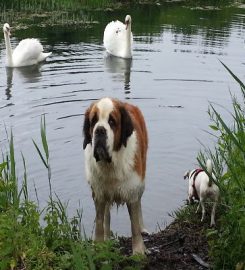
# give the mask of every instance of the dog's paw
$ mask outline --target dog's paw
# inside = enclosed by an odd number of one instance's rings
[[[216,226],[215,222],[211,222],[210,225],[211,228],[215,228]]]
[[[146,228],[142,228],[144,229],[141,229],[141,233],[143,236],[146,235],[150,235],[150,233]]]
[[[133,255],[139,254],[137,255],[143,255],[143,256],[147,254],[147,248],[146,250],[145,245],[140,243],[141,244],[134,245],[133,248]]]

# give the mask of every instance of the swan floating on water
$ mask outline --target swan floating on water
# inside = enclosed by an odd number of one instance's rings
[[[107,52],[112,55],[123,58],[132,58],[132,50],[133,36],[131,30],[131,16],[127,15],[125,19],[125,24],[117,20],[118,21],[113,21],[107,24],[107,25],[104,31],[104,39],[103,37],[104,47],[105,47]]]
[[[12,51],[10,40],[10,27],[8,23],[5,23],[3,27],[6,49],[6,66],[11,67],[20,67],[34,65],[45,60],[48,56],[50,56],[52,52],[44,53],[43,51],[43,47],[39,40],[32,38],[28,38],[20,41],[16,48]]]

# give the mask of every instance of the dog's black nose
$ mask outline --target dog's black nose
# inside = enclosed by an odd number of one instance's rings
[[[95,131],[94,146],[94,156],[97,162],[102,160],[110,163],[111,162],[111,158],[108,152],[107,141],[107,134],[106,129],[102,126],[98,126]]]
[[[106,134],[106,129],[102,126],[98,126],[95,131],[95,135],[100,136],[105,136]]]

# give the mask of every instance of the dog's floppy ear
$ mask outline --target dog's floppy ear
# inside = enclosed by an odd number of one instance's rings
[[[133,125],[132,120],[129,114],[125,108],[126,107],[122,106],[120,107],[121,119],[121,136],[120,145],[124,145],[126,148],[127,144],[127,140],[128,138],[132,133],[134,129]]]
[[[186,171],[184,175],[184,179],[189,178],[190,172],[191,171]]]
[[[92,140],[90,132],[90,123],[89,116],[91,108],[91,107],[86,110],[85,115],[83,127],[83,134],[84,136],[83,149],[87,148],[86,147],[88,143],[89,145],[92,141]]]

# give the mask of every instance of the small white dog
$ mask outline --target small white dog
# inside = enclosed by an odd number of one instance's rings
[[[184,176],[184,179],[188,178],[189,180],[189,188],[188,197],[189,203],[192,203],[194,199],[199,200],[199,203],[196,212],[197,213],[201,204],[202,210],[202,214],[201,221],[205,220],[204,219],[205,213],[205,208],[204,203],[210,198],[213,203],[213,205],[211,215],[211,221],[210,226],[214,226],[215,224],[215,213],[218,201],[219,195],[219,189],[217,185],[212,181],[204,170],[200,169],[196,169],[191,171],[187,171]],[[212,164],[210,159],[209,158],[206,162],[207,173],[208,172],[215,180],[215,176],[212,172]]]

